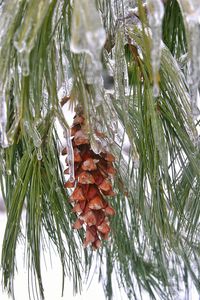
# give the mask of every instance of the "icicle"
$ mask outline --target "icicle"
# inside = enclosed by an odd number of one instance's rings
[[[7,34],[8,30],[14,19],[14,15],[15,16],[19,5],[18,0],[7,0],[3,2],[0,7],[0,48],[1,50],[3,43],[4,45],[4,39],[7,39]]]
[[[162,27],[162,22],[164,14],[164,8],[163,1],[161,0],[147,0],[148,15],[149,23],[152,33],[152,38],[151,55],[152,69],[154,86],[153,84],[153,93],[156,98],[159,94],[159,77],[160,61],[161,57]]]
[[[28,6],[25,13],[22,24],[16,33],[14,39],[14,45],[15,47],[21,55],[20,55],[22,67],[22,71],[24,76],[27,76],[29,72],[29,55],[34,45],[36,37],[37,34],[48,11],[51,1],[52,0],[31,0],[33,1],[29,1]]]
[[[42,154],[41,147],[42,141],[40,135],[40,134],[37,129],[36,127],[37,123],[35,123],[35,124],[31,126],[29,122],[28,121],[24,121],[24,126],[27,131],[28,135],[32,138],[34,145],[36,148],[37,158],[38,160],[42,160]]]
[[[33,127],[32,132],[33,144],[34,142],[35,147],[39,148],[41,145],[42,141],[39,133],[36,128],[37,127]]]
[[[125,40],[124,35],[123,28],[119,28],[119,29],[116,35],[115,50],[115,75],[114,73],[115,81],[115,87],[116,99],[124,99],[124,105],[126,101],[125,96],[125,95],[129,95],[129,87],[128,72],[127,65],[125,57],[125,52],[124,48]]]
[[[198,32],[199,37],[197,36],[195,32],[195,27],[190,33],[191,41],[192,45],[191,54],[191,59],[190,57],[188,67],[189,67],[188,76],[188,82],[190,90],[191,102],[191,106],[192,114],[194,118],[198,117],[200,115],[200,111],[197,105],[198,93],[198,89],[200,80],[199,79],[200,73],[199,64],[197,56],[198,56],[200,52],[200,48],[198,51],[200,40],[197,39],[200,37],[200,31]]]
[[[28,76],[29,74],[30,69],[29,68],[29,59],[30,53],[28,51],[24,50],[20,53],[19,54],[19,58],[21,66],[22,75],[24,76]]]
[[[74,0],[74,6],[72,20],[72,27],[71,40],[70,47],[72,52],[77,53],[82,53],[84,52],[90,55],[90,57],[86,57],[86,75],[88,84],[94,84],[99,85],[102,69],[101,58],[101,52],[106,40],[106,34],[101,22],[100,16],[96,8],[95,0],[81,0],[83,1]]]
[[[129,10],[134,8],[135,6],[135,0],[114,0],[112,1],[112,5],[114,12],[114,13],[117,19],[121,18],[125,18],[129,13]]]
[[[6,168],[5,165],[5,157],[4,159],[5,154],[3,149],[1,147],[0,149],[0,161],[1,161],[0,165],[0,169],[1,173],[5,173]]]
[[[74,169],[74,155],[72,143],[71,137],[70,130],[67,130],[65,135],[66,139],[67,156],[69,171],[69,181],[73,182],[75,180]]]
[[[7,148],[9,145],[7,137],[6,129],[7,121],[7,114],[6,101],[5,90],[4,88],[0,88],[1,95],[0,98],[0,144],[3,148]]]
[[[200,22],[198,22],[198,19],[195,20],[188,18],[188,23],[190,38],[190,42],[189,46],[190,50],[189,71],[189,77],[188,81],[190,88],[191,99],[191,103],[192,113],[194,118],[198,117],[200,114],[197,104],[198,89],[200,81],[200,60],[199,56],[200,50]],[[199,15],[199,21],[200,19],[200,13]]]
[[[125,61],[124,67],[124,71],[123,73],[124,79],[125,95],[125,96],[129,96],[130,92],[129,83],[128,70],[127,63],[124,55],[124,63]]]
[[[110,143],[117,140],[115,139],[119,137],[117,136],[119,132],[118,123],[118,118],[112,103],[113,99],[113,98],[112,94],[107,93],[105,96],[105,99],[109,108],[107,115],[110,122],[109,121],[109,126],[112,137]]]
[[[95,107],[97,107],[102,104],[102,102],[104,98],[104,88],[103,77],[101,76],[99,76],[99,78],[95,85],[95,104],[94,102]]]
[[[40,135],[35,125],[31,127],[31,126],[28,121],[24,121],[24,125],[27,131],[27,132],[33,140],[34,145],[37,149],[38,148],[41,146],[42,142]]]
[[[10,145],[12,145],[14,142],[14,136],[18,127],[19,123],[20,120],[18,115],[17,115],[14,120],[8,132],[7,131],[7,136],[9,144]]]
[[[76,0],[74,2],[74,7],[72,19],[72,35],[70,47],[72,52],[76,53],[80,53],[84,52],[89,53],[92,57],[97,59],[96,63],[99,64],[100,53],[103,46],[105,42],[106,36],[105,31],[101,23],[101,20],[98,12],[96,8],[95,1],[93,0],[84,0],[80,1]]]
[[[99,73],[97,77],[97,74],[96,74],[94,78],[94,71],[96,72],[93,66],[93,60],[91,56],[92,55],[86,54],[85,56],[84,63],[85,63],[83,67],[85,72],[84,71],[85,75],[87,84],[93,84],[97,82],[97,78],[99,79],[100,75],[99,69],[98,72]]]
[[[197,104],[198,93],[198,89],[200,81],[200,59],[199,55],[200,51],[200,9],[199,0],[193,0],[187,1],[179,0],[180,5],[183,12],[188,29],[188,38],[189,44],[188,42],[189,54],[189,76],[188,81],[190,89],[192,114],[194,118],[198,117],[200,114]]]
[[[33,1],[29,1],[23,21],[21,26],[17,32],[15,36],[14,43],[14,45],[19,52],[25,51],[30,52],[34,45],[35,39],[38,32],[50,5],[51,1],[52,0],[31,0]]]
[[[66,48],[64,43],[61,43],[61,46],[59,43],[55,42],[56,43],[55,48],[56,46],[56,58],[57,78],[58,98],[59,99],[61,99],[67,96],[70,96],[73,85],[73,81],[71,69],[69,61],[65,53],[62,53],[62,56],[60,56],[60,46],[62,50]]]

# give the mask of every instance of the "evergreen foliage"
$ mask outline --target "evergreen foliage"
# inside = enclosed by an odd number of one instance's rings
[[[106,35],[106,42],[99,56],[103,67],[104,88],[99,97],[96,83],[88,83],[88,74],[89,56],[86,51],[77,54],[71,51],[70,45],[73,20],[73,1],[67,0],[50,1],[40,0],[8,0],[1,1],[0,64],[1,100],[6,99],[7,117],[6,130],[9,147],[0,147],[1,166],[0,171],[0,184],[7,211],[7,223],[4,238],[1,263],[4,288],[13,295],[13,281],[16,274],[17,259],[16,250],[19,241],[23,241],[28,260],[28,270],[33,273],[36,280],[35,287],[39,292],[38,297],[45,298],[42,281],[41,259],[43,251],[47,246],[46,236],[55,245],[62,264],[63,276],[63,287],[66,275],[73,279],[75,292],[80,292],[83,280],[89,276],[93,261],[97,260],[96,267],[105,290],[105,298],[112,299],[112,279],[114,274],[130,299],[140,299],[139,292],[146,290],[153,299],[175,299],[182,287],[188,293],[188,276],[200,292],[199,274],[200,266],[199,260],[200,166],[200,157],[198,141],[198,121],[192,117],[188,76],[188,62],[192,43],[181,7],[182,1],[172,0],[164,1],[165,12],[162,25],[162,45],[160,71],[157,79],[160,87],[159,96],[154,96],[151,55],[152,37],[148,22],[148,10],[141,0],[136,1],[136,6],[129,15],[122,15],[114,16],[113,3],[118,1],[96,0],[96,6],[101,16]],[[56,124],[57,119],[65,132],[69,126],[62,109],[63,102],[57,95],[63,83],[70,84],[71,77],[74,81],[70,91],[70,105],[73,109],[78,104],[82,106],[88,123],[88,130],[92,142],[96,126],[106,134],[110,150],[116,157],[115,166],[117,173],[114,182],[115,197],[109,199],[117,214],[111,220],[111,237],[95,252],[90,248],[82,249],[83,232],[76,232],[71,228],[75,218],[69,198],[69,192],[64,187],[64,169],[60,159],[62,146]],[[114,71],[114,93],[112,93],[112,78],[108,75]],[[124,144],[126,138],[131,146],[125,149]],[[22,216],[25,210],[25,223],[22,227]],[[127,78],[124,69],[124,64],[127,68]],[[106,89],[106,84],[111,85],[111,89]]]

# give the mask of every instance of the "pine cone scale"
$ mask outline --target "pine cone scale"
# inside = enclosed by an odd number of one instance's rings
[[[86,247],[91,244],[93,249],[97,249],[101,246],[102,240],[107,240],[110,232],[110,227],[108,217],[115,215],[115,211],[104,198],[106,196],[114,196],[111,179],[110,177],[114,175],[116,171],[113,165],[115,158],[111,153],[105,151],[97,154],[92,150],[88,136],[86,132],[85,119],[82,112],[80,112],[75,115],[71,131],[72,142],[74,153],[74,163],[75,181],[73,182],[68,181],[64,184],[65,188],[75,188],[69,199],[73,204],[74,202],[72,211],[77,214],[77,219],[72,228],[79,230],[85,225],[86,231],[85,238],[83,242],[83,246]],[[65,147],[62,152],[63,155],[67,155],[67,150]],[[65,174],[69,174],[69,167],[64,172]],[[68,167],[68,161],[66,158],[66,164]],[[101,132],[97,132],[101,135]]]

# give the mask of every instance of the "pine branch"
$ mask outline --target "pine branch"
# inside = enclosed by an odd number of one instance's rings
[[[61,261],[63,274],[63,288],[65,276],[72,277],[75,292],[80,291],[83,278],[88,278],[94,259],[96,260],[100,278],[104,285],[106,298],[111,299],[114,294],[112,277],[115,272],[119,285],[122,285],[129,299],[139,299],[145,289],[153,299],[172,299],[180,286],[188,290],[188,275],[199,291],[199,271],[199,175],[199,151],[197,144],[198,133],[192,117],[187,70],[179,66],[178,62],[191,46],[185,16],[180,9],[177,1],[166,1],[163,25],[163,39],[160,72],[155,79],[160,88],[159,96],[155,98],[153,93],[155,81],[152,65],[151,49],[153,37],[149,28],[148,7],[144,6],[142,1],[126,16],[125,1],[97,1],[97,7],[100,11],[105,32],[105,43],[99,51],[99,35],[95,46],[88,51],[88,45],[83,44],[87,49],[75,54],[70,47],[73,33],[80,36],[80,32],[73,32],[74,2],[68,1],[8,1],[2,1],[1,20],[4,30],[0,37],[1,95],[1,142],[7,139],[9,147],[0,149],[1,162],[0,175],[0,183],[8,217],[4,238],[2,253],[3,286],[13,295],[13,284],[16,268],[16,248],[20,239],[24,240],[28,261],[28,269],[33,271],[41,298],[46,298],[42,283],[41,256],[46,244],[46,236],[55,245]],[[55,124],[56,119],[65,131],[69,126],[61,107],[67,102],[72,106],[81,105],[88,125],[86,129],[91,143],[96,139],[95,132],[101,132],[100,142],[115,154],[117,175],[114,181],[116,196],[112,202],[117,214],[111,222],[111,237],[95,254],[89,249],[85,249],[82,256],[80,249],[83,239],[83,233],[76,234],[72,229],[74,219],[68,193],[64,186],[63,166],[60,160],[61,145],[60,136]],[[84,26],[92,32],[95,27],[86,19]],[[21,228],[25,211],[25,230]],[[81,42],[86,38],[84,30],[81,38]],[[2,131],[7,116],[6,130]]]

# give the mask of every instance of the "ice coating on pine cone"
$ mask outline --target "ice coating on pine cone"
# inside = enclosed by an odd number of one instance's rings
[[[189,35],[188,36],[189,41],[188,45],[189,49],[189,76],[188,80],[190,89],[191,101],[191,105],[193,117],[195,118],[199,116],[200,112],[197,106],[198,89],[200,81],[200,54],[199,56],[200,50],[200,4],[199,0],[179,0],[179,2],[182,12],[185,17],[187,27]]]
[[[109,217],[114,215],[115,211],[104,198],[107,196],[114,196],[114,191],[113,193],[111,178],[116,172],[113,163],[115,160],[114,156],[110,153],[105,151],[97,154],[92,150],[88,135],[85,128],[86,128],[85,119],[81,110],[79,110],[74,118],[73,124],[71,130],[72,142],[74,157],[74,172],[75,178],[74,182],[68,181],[65,184],[65,188],[74,188],[74,189],[69,199],[73,206],[72,211],[77,215],[77,219],[73,226],[74,229],[81,229],[83,224],[86,230],[85,239],[83,243],[86,248],[90,243],[95,250],[100,247],[102,240],[107,240],[110,230]],[[62,152],[63,155],[70,155],[68,148],[67,146]],[[63,172],[66,174],[70,173],[67,157],[66,161],[67,169]]]
[[[149,24],[151,28],[152,35],[151,56],[152,69],[154,86],[153,87],[153,93],[156,98],[159,94],[159,74],[161,55],[162,30],[162,22],[164,14],[164,5],[162,0],[147,0],[148,16]]]

